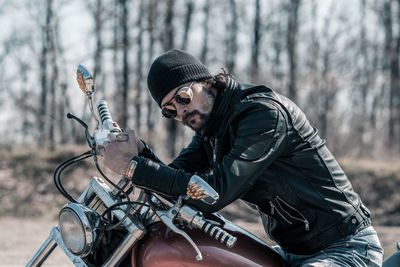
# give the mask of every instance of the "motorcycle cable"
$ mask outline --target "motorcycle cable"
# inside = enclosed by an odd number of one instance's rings
[[[57,175],[57,180],[59,188],[60,190],[61,188],[62,192],[60,191],[68,200],[75,203],[77,202],[67,191],[62,184],[61,179],[62,181],[62,174],[65,169],[70,166],[74,164],[87,158],[92,157],[89,155],[87,156],[86,156],[77,160],[76,160],[69,162],[61,167]]]
[[[94,150],[93,157],[94,161],[97,169],[104,179],[108,182],[115,188],[118,190],[118,194],[123,194],[124,196],[127,200],[126,202],[127,202],[128,209],[126,210],[125,215],[118,223],[109,225],[106,227],[105,228],[106,231],[109,231],[114,229],[120,226],[125,220],[128,216],[132,208],[132,203],[133,203],[130,199],[128,194],[121,188],[109,179],[104,173],[101,169],[98,163],[97,155]]]
[[[151,207],[148,204],[134,201],[127,202],[129,201],[122,201],[124,202],[117,203],[112,205],[105,210],[100,216],[103,217],[108,214],[114,209],[122,205],[135,204],[137,205]],[[143,219],[140,214],[138,210],[134,207],[132,207],[137,213],[139,219],[142,224],[143,224]]]
[[[156,210],[166,210],[168,209],[157,197],[150,193],[147,193],[146,196],[147,202],[148,202],[151,209]],[[152,197],[153,197],[157,199],[159,203],[154,203],[151,198]]]
[[[70,201],[75,203],[77,202],[67,191],[62,184],[62,179],[61,175],[64,170],[71,165],[83,160],[92,156],[92,154],[90,150],[79,155],[67,160],[63,162],[58,166],[54,172],[53,176],[53,180],[56,187],[61,194]]]

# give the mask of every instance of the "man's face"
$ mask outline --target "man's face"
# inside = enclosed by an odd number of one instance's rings
[[[175,119],[182,122],[185,125],[189,127],[195,131],[199,131],[203,128],[207,121],[210,115],[215,99],[214,94],[208,89],[203,86],[202,83],[195,82],[193,83],[188,83],[175,88],[166,95],[161,102],[161,106],[163,107],[167,104],[172,104],[174,108],[176,108],[176,115]],[[191,85],[190,89],[192,90],[193,96],[189,104],[182,104],[177,102],[175,97],[178,90],[184,87],[187,87]]]

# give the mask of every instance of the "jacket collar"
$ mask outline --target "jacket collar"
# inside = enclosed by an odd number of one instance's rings
[[[227,76],[227,85],[224,91],[218,93],[215,100],[209,119],[206,124],[204,128],[199,132],[203,138],[206,137],[208,138],[216,135],[216,133],[224,129],[227,125],[227,121],[232,113],[230,111],[233,106],[240,101],[241,94],[240,85],[237,81]]]

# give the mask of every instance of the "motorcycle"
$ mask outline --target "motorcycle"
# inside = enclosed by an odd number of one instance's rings
[[[394,254],[389,257],[384,261],[382,266],[385,267],[396,267],[400,266],[400,242],[398,242],[397,245],[397,250]]]
[[[51,229],[49,236],[27,264],[27,266],[41,266],[58,245],[75,266],[267,266],[274,267],[287,265],[282,257],[267,244],[252,234],[217,213],[205,214],[185,202],[190,198],[212,206],[219,198],[218,193],[199,176],[193,175],[188,183],[186,195],[172,199],[147,189],[139,188],[123,175],[115,185],[102,171],[98,161],[108,134],[119,134],[121,130],[117,123],[113,121],[106,101],[99,100],[95,110],[93,106],[94,85],[92,74],[79,64],[77,71],[77,80],[80,88],[87,97],[92,118],[97,124],[91,136],[88,124],[69,112],[66,117],[75,120],[85,128],[85,136],[90,150],[59,164],[54,173],[54,182],[58,191],[70,201],[61,209],[58,218],[58,224]],[[92,177],[88,186],[76,200],[67,192],[62,183],[62,173],[68,167],[89,157],[93,158],[95,165],[102,177]]]

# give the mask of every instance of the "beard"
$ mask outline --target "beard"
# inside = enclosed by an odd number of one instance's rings
[[[187,126],[193,130],[193,131],[198,132],[204,127],[208,120],[210,116],[209,114],[205,114],[198,111],[199,110],[197,110],[192,111],[192,112],[184,114],[183,118],[182,119],[183,124]],[[196,120],[196,115],[199,118],[197,119]]]
[[[190,112],[183,115],[182,120],[183,124],[187,126],[196,132],[200,132],[206,124],[209,119],[215,100],[215,97],[209,90],[205,89],[206,102],[203,106],[203,110],[209,110],[209,112],[205,113],[203,113],[198,110],[194,110]]]

